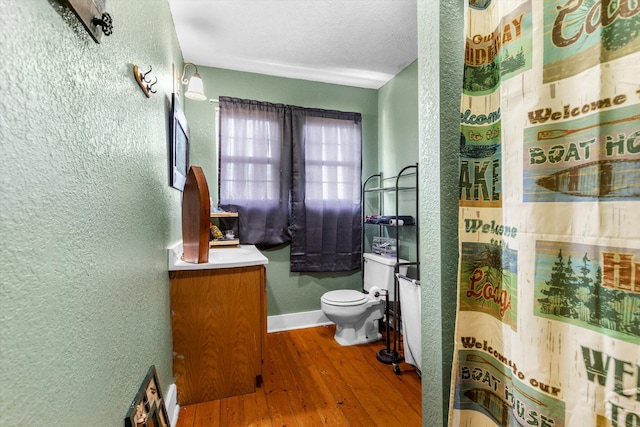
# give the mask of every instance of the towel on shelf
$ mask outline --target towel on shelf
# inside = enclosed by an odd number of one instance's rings
[[[411,216],[406,215],[390,216],[386,216],[370,215],[365,218],[365,222],[372,224],[389,224],[393,221],[402,221],[402,223],[397,224],[411,225],[415,225],[415,219]]]

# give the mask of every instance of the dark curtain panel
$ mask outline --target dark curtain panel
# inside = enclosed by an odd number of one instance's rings
[[[289,224],[289,197],[291,182],[291,141],[289,116],[284,105],[225,97],[220,97],[219,150],[219,204],[222,209],[239,212],[239,236],[243,244],[254,244],[260,247],[273,247],[290,241]]]
[[[306,272],[350,271],[361,268],[361,234],[362,226],[361,211],[361,115],[357,113],[348,113],[296,107],[290,107],[291,114],[293,158],[292,168],[291,217],[291,271]]]

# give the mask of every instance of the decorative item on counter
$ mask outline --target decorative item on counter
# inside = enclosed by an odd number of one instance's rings
[[[210,226],[210,232],[211,240],[219,240],[224,238],[224,237],[221,231],[216,225],[212,224]]]
[[[184,260],[186,262],[199,264],[208,262],[209,254],[210,217],[209,192],[207,182],[201,167],[193,166],[189,170],[184,187],[182,206],[182,229]]]

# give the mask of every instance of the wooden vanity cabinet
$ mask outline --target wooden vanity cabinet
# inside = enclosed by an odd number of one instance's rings
[[[261,386],[263,358],[265,354],[266,332],[266,308],[265,267],[261,265],[247,267],[201,270],[170,271],[171,285],[171,313],[173,344],[173,371],[176,383],[179,405],[186,405],[205,402],[231,396],[255,392],[257,386]]]

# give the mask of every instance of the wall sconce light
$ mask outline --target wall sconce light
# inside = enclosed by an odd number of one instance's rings
[[[197,66],[192,63],[188,62],[184,64],[183,71],[182,75],[180,79],[181,83],[188,86],[185,96],[190,99],[199,101],[206,100],[206,96],[204,92],[202,79],[198,72]],[[192,65],[195,69],[194,73],[190,79],[186,79],[185,76],[186,69],[188,65]]]

